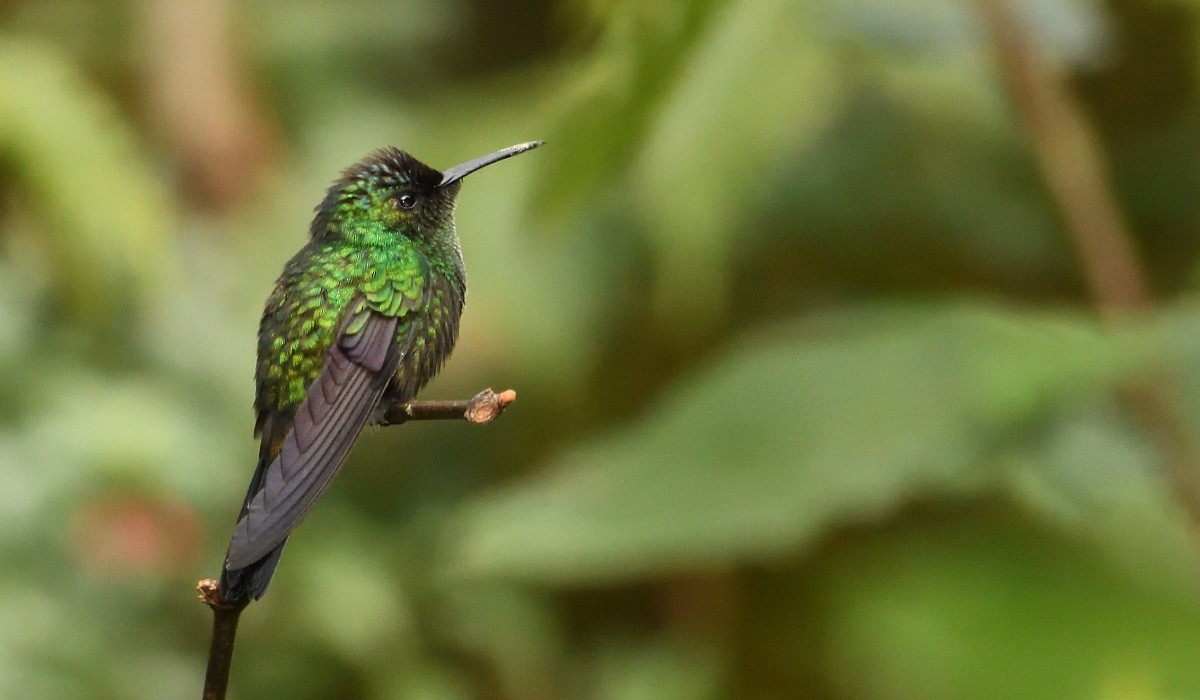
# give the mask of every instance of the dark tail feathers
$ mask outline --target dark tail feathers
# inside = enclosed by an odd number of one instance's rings
[[[239,601],[258,600],[264,594],[277,566],[286,541],[261,559],[242,569],[228,570],[223,564],[219,590],[222,602],[230,603]]]
[[[223,562],[219,591],[221,601],[225,603],[258,600],[264,594],[277,566],[286,540],[261,559],[241,569],[229,570]],[[238,518],[244,517],[249,503],[261,488],[263,477],[275,451],[271,442],[264,438],[260,451],[259,458]]]

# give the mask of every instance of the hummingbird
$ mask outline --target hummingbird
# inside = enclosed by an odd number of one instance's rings
[[[543,142],[533,141],[509,147],[440,172],[393,146],[376,151],[344,171],[315,210],[308,241],[286,264],[263,309],[258,336],[254,435],[260,440],[258,460],[225,557],[219,588],[222,603],[243,603],[261,598],[270,582],[288,537],[330,484],[365,426],[382,421],[383,406],[408,401],[438,372],[455,345],[466,293],[466,275],[453,215],[463,177],[486,166],[536,148]]]

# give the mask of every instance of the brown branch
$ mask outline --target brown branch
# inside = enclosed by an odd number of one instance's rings
[[[393,425],[415,420],[433,420],[462,419],[474,424],[486,424],[498,418],[504,410],[516,400],[516,392],[510,389],[497,394],[489,387],[468,400],[448,401],[413,401],[389,404],[384,407],[384,416],[383,425]]]
[[[240,614],[248,604],[248,600],[231,603],[222,603],[219,593],[219,581],[212,579],[205,579],[198,582],[199,599],[213,611],[213,628],[202,700],[225,700],[236,634]],[[414,401],[385,404],[383,425],[393,425],[416,420],[461,419],[473,424],[487,424],[498,418],[516,399],[516,391],[509,389],[497,394],[489,387],[468,400],[450,401]]]
[[[232,603],[222,603],[219,594],[219,582],[212,579],[205,579],[198,582],[199,599],[213,611],[213,628],[202,700],[224,700],[226,693],[231,666],[236,632],[240,615],[248,603],[248,599]]]
[[[1033,151],[1051,195],[1063,219],[1065,232],[1077,255],[1089,288],[1102,313],[1112,320],[1148,310],[1151,305],[1149,292],[1128,226],[1122,214],[1096,138],[1081,109],[1067,87],[1060,69],[1050,62],[1013,11],[1008,0],[978,0],[978,5],[990,34],[1006,85],[1032,142]]]
[[[1095,304],[1110,325],[1116,327],[1152,309],[1151,296],[1129,227],[1120,209],[1098,140],[1068,86],[1060,69],[1046,57],[1006,0],[976,0],[1004,79],[1032,144],[1033,151],[1052,199],[1063,219],[1064,232],[1073,247]],[[1194,544],[1200,552],[1200,480],[1197,475],[1198,453],[1186,422],[1178,392],[1178,381],[1165,373],[1126,386],[1124,393],[1135,416],[1153,440],[1165,466],[1167,480],[1192,529]]]

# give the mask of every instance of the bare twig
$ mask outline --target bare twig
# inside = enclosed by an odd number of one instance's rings
[[[248,599],[232,603],[222,603],[219,593],[219,581],[212,579],[205,579],[198,582],[199,599],[213,611],[213,629],[202,700],[223,700],[226,695],[238,622],[241,613],[249,603]],[[468,400],[448,401],[413,401],[384,405],[384,425],[393,425],[415,420],[432,420],[461,419],[474,424],[487,424],[498,418],[504,410],[516,400],[516,392],[511,389],[498,393],[488,388]]]
[[[1152,308],[1151,296],[1129,227],[1119,207],[1097,138],[1057,67],[1044,55],[1007,0],[976,0],[992,41],[1001,72],[1032,142],[1033,151],[1053,200],[1063,219],[1064,231],[1074,248],[1091,293],[1101,314],[1114,328]],[[1166,475],[1177,501],[1191,523],[1194,546],[1200,551],[1200,481],[1197,476],[1198,453],[1184,418],[1176,378],[1163,374],[1125,387],[1125,394],[1134,413],[1155,443],[1166,468]]]
[[[414,401],[391,404],[385,407],[383,425],[392,425],[414,420],[433,420],[462,419],[475,424],[486,424],[496,419],[510,405],[516,400],[516,392],[510,389],[497,394],[489,387],[468,400],[448,401]]]
[[[213,610],[213,628],[202,700],[223,700],[226,694],[238,621],[241,613],[248,603],[248,599],[232,603],[222,603],[219,594],[219,581],[205,578],[198,583],[199,599]]]
[[[1083,113],[1066,86],[1060,70],[1048,60],[1006,0],[979,0],[978,4],[990,32],[1002,72],[1012,98],[1032,141],[1033,151],[1055,203],[1064,219],[1065,231],[1078,256],[1082,271],[1101,312],[1112,320],[1149,309],[1150,295],[1127,223],[1118,206],[1098,142]]]

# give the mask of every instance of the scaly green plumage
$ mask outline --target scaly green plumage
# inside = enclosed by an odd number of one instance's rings
[[[337,472],[363,426],[375,420],[382,400],[408,401],[435,375],[454,346],[466,291],[465,273],[452,215],[461,177],[485,165],[535,147],[534,143],[516,146],[440,173],[395,148],[378,151],[346,171],[317,209],[307,244],[287,263],[264,309],[259,332],[255,431],[261,441],[259,461],[230,544],[222,576],[221,595],[226,602],[262,596],[288,536]]]
[[[385,315],[397,316],[421,299],[432,272],[428,259],[408,239],[399,239],[386,246],[350,246],[341,241],[324,243],[312,242],[289,262],[266,306],[260,332],[258,377],[259,383],[258,412],[263,413],[285,411],[299,405],[323,364],[324,356],[337,333],[351,303],[358,298]],[[418,310],[431,321],[435,317],[447,320],[454,313],[430,308]]]

